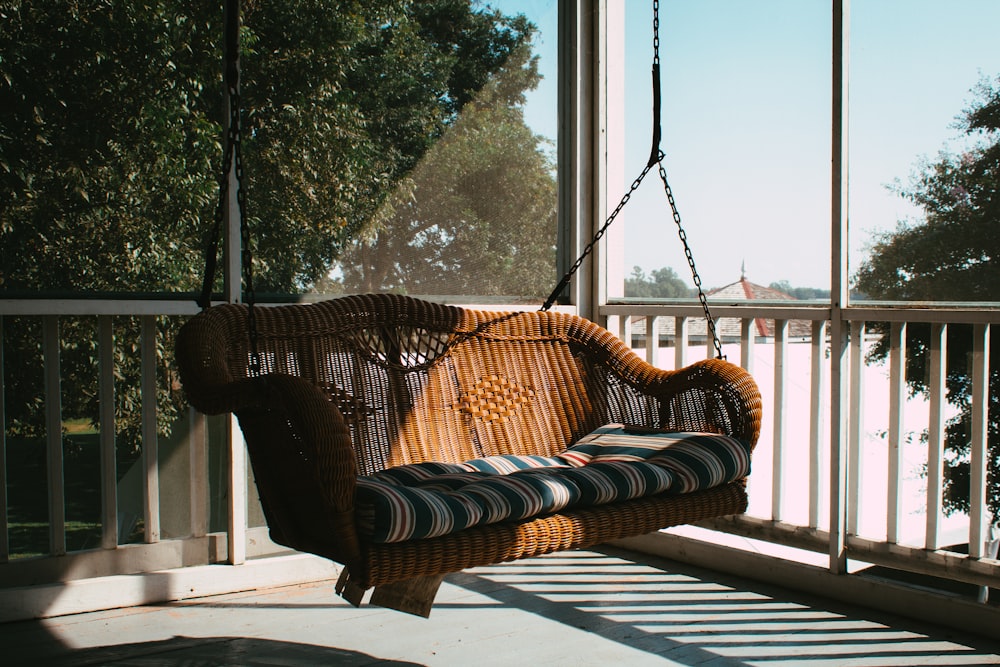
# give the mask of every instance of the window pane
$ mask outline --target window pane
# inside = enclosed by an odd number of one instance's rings
[[[794,288],[829,288],[829,238],[830,18],[829,1],[781,1],[689,0],[665,3],[660,8],[660,54],[663,108],[661,145],[668,179],[703,283],[709,290],[737,283],[743,275],[756,286],[776,285],[786,292]],[[665,289],[674,282],[689,294],[692,280],[662,184],[653,169],[626,209],[624,256],[626,295],[642,296],[654,286]],[[624,53],[624,123],[622,180],[608,187],[612,205],[645,165],[651,149],[652,105],[650,74],[653,51],[652,11],[647,1],[626,2]],[[826,296],[826,292],[813,289],[806,296]]]
[[[115,291],[184,291],[196,286],[202,239],[211,217],[216,167],[219,162],[219,10],[213,3],[128,4],[32,1],[8,3],[0,14],[0,244],[0,287],[6,297],[19,292]]]
[[[418,293],[533,296],[548,292],[555,279],[556,2],[383,3],[299,2],[244,3],[241,58],[242,184],[258,294],[384,290]],[[0,260],[0,289],[8,296],[26,292],[192,292],[200,287],[207,239],[214,235],[223,152],[222,15],[217,4],[164,3],[118,7],[28,0],[0,12]]]
[[[418,37],[408,37],[403,25],[376,38],[418,53],[394,63],[383,48],[376,49],[364,66],[380,74],[359,80],[359,94],[371,97],[373,107],[367,115],[386,124],[381,135],[371,137],[379,145],[373,165],[376,185],[356,236],[339,251],[329,284],[320,285],[320,290],[352,292],[393,291],[446,297],[450,300],[538,300],[548,294],[556,280],[555,257],[556,225],[557,2],[502,1],[481,5],[473,2],[470,17],[459,20],[447,15],[442,33],[433,43],[455,41],[451,48],[465,64],[438,62],[440,56],[421,53],[428,46],[417,42],[435,25],[416,2],[405,20],[426,22]],[[427,81],[406,81],[408,98],[395,101],[400,83],[391,81],[370,90],[364,88],[386,71],[412,67],[414,56],[426,60],[417,66]],[[473,26],[465,35],[453,34],[452,24]],[[427,128],[406,126],[426,122]]]
[[[881,300],[930,301],[996,301],[1000,292],[1000,275],[996,261],[1000,249],[996,227],[997,194],[1000,170],[984,153],[990,145],[996,152],[998,139],[996,113],[1000,91],[1000,51],[996,46],[996,26],[1000,20],[1000,5],[990,0],[959,0],[952,2],[888,0],[853,4],[851,12],[850,173],[851,265],[862,297]],[[966,111],[988,105],[995,111],[977,128],[969,128]]]

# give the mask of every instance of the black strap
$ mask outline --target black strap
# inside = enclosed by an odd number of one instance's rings
[[[214,284],[219,252],[219,242],[228,195],[230,174],[235,175],[236,199],[239,214],[245,300],[247,307],[247,326],[251,356],[250,364],[252,376],[261,372],[261,362],[258,350],[258,334],[256,321],[252,247],[247,216],[243,181],[241,119],[241,103],[239,90],[240,72],[239,62],[240,0],[226,0],[224,20],[225,24],[225,79],[228,93],[229,119],[222,167],[219,180],[219,194],[213,227],[206,245],[205,273],[200,297],[197,301],[202,310],[211,307],[211,295]]]
[[[222,229],[228,190],[229,178],[240,139],[240,111],[239,88],[240,75],[239,58],[240,0],[226,0],[224,8],[224,48],[225,64],[224,79],[228,95],[229,113],[228,130],[226,134],[223,161],[219,174],[218,191],[218,199],[214,217],[213,225],[205,244],[205,270],[200,297],[195,300],[203,310],[211,307],[211,297],[216,275],[219,251],[219,241]]]
[[[659,162],[661,158],[660,143],[661,145],[661,94],[660,67],[658,59],[658,55],[656,55],[652,68],[653,110],[652,145],[650,155],[646,166],[649,167]]]
[[[653,41],[652,86],[653,108],[652,146],[649,158],[645,167],[591,241],[586,245],[580,255],[560,281],[539,310],[548,311],[571,281],[572,277],[602,237],[649,172],[654,166],[658,166],[658,171],[678,232],[706,320],[708,331],[712,337],[718,358],[725,358],[714,319],[711,314],[707,300],[681,220],[672,191],[668,182],[663,162],[665,156],[660,147],[661,141],[661,91],[659,49],[659,0],[653,0]]]

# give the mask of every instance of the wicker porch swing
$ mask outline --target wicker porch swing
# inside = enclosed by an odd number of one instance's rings
[[[207,414],[235,413],[243,431],[270,535],[275,542],[343,564],[336,590],[355,606],[372,587],[371,603],[426,616],[445,573],[587,546],[745,510],[750,455],[759,434],[762,401],[747,371],[726,361],[666,178],[659,143],[659,55],[654,56],[654,142],[649,161],[623,199],[539,311],[498,313],[451,307],[393,294],[350,296],[313,304],[255,307],[248,233],[242,223],[246,303],[210,306],[216,247],[210,243],[200,312],[178,334],[176,354],[185,394],[194,407]],[[657,166],[719,355],[676,371],[660,370],[642,360],[612,333],[582,318],[549,309],[645,176]],[[228,65],[231,110],[215,239],[221,222],[227,175],[235,168],[238,206],[242,206],[237,66]],[[654,49],[658,49],[658,2],[654,2]]]

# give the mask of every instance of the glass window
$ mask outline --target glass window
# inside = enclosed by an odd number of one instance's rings
[[[371,194],[362,198],[370,207],[360,216],[346,217],[346,229],[358,223],[353,238],[338,251],[328,283],[318,285],[320,290],[349,292],[398,291],[416,295],[443,296],[454,302],[471,299],[499,301],[538,300],[548,294],[556,280],[556,252],[557,2],[499,1],[486,4],[472,3],[457,19],[414,2],[403,22],[376,35],[357,85],[373,106],[365,115],[376,122],[363,129],[375,143]],[[421,80],[396,77],[397,70],[412,67],[412,62],[393,62],[386,44],[418,53]],[[443,53],[422,53],[430,46],[444,44]],[[373,81],[384,81],[373,91],[363,89]],[[466,26],[464,35],[455,26]]]
[[[1000,21],[1000,5],[989,0],[961,0],[950,2],[888,0],[851,4],[850,135],[850,171],[851,269],[860,298],[887,301],[938,301],[971,302],[995,301],[1000,293],[1000,274],[997,270],[996,195],[1000,173],[985,151],[998,149],[997,109],[1000,92],[1000,51],[996,47],[995,27]],[[981,113],[974,119],[968,113],[993,108],[993,116]]]
[[[415,294],[525,296],[546,295],[555,281],[556,195],[556,2],[438,3],[343,3],[265,2],[244,4],[241,38],[242,182],[258,295],[391,290]],[[0,12],[0,288],[4,295],[79,292],[191,293],[200,287],[207,239],[214,235],[223,150],[222,15],[217,4],[163,3],[122,7],[22,1]]]
[[[830,81],[831,18],[829,2],[776,0],[748,3],[729,0],[683,0],[660,4],[659,52],[662,87],[662,147],[666,172],[704,286],[708,289],[741,288],[741,277],[754,288],[779,290],[803,298],[827,298],[830,281]],[[662,184],[654,168],[625,209],[625,230],[620,255],[625,270],[609,288],[609,295],[678,297],[691,295],[692,278]],[[609,109],[621,96],[624,132],[619,146],[609,139],[609,154],[619,151],[620,180],[610,180],[608,195],[612,207],[645,165],[652,146],[652,101],[650,72],[653,55],[652,8],[646,0],[631,0],[625,3],[622,83],[609,73]],[[769,298],[755,294],[744,298]]]

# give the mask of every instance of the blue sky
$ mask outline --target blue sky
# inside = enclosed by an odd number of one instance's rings
[[[829,211],[831,0],[661,0],[661,58],[664,106],[662,116],[667,173],[703,279],[710,288],[738,280],[743,262],[750,280],[764,284],[784,279],[797,286],[829,287]],[[851,265],[857,267],[874,235],[895,228],[897,221],[920,215],[887,187],[894,182],[907,183],[921,159],[934,158],[941,149],[961,146],[953,121],[973,98],[970,90],[984,77],[996,80],[1000,73],[1000,48],[996,34],[1000,21],[1000,0],[855,0],[851,3],[850,100],[850,177]],[[608,196],[616,200],[641,169],[650,148],[650,63],[652,55],[651,1],[624,1],[626,15],[625,138],[626,182]],[[637,265],[648,271],[670,265],[684,278],[688,274],[661,186],[650,177],[627,207],[624,221],[626,267]],[[538,132],[555,135],[555,0],[505,0],[490,4],[529,15],[543,29],[539,49],[545,81],[529,102],[527,117]],[[608,0],[610,8],[621,7],[620,0]]]

